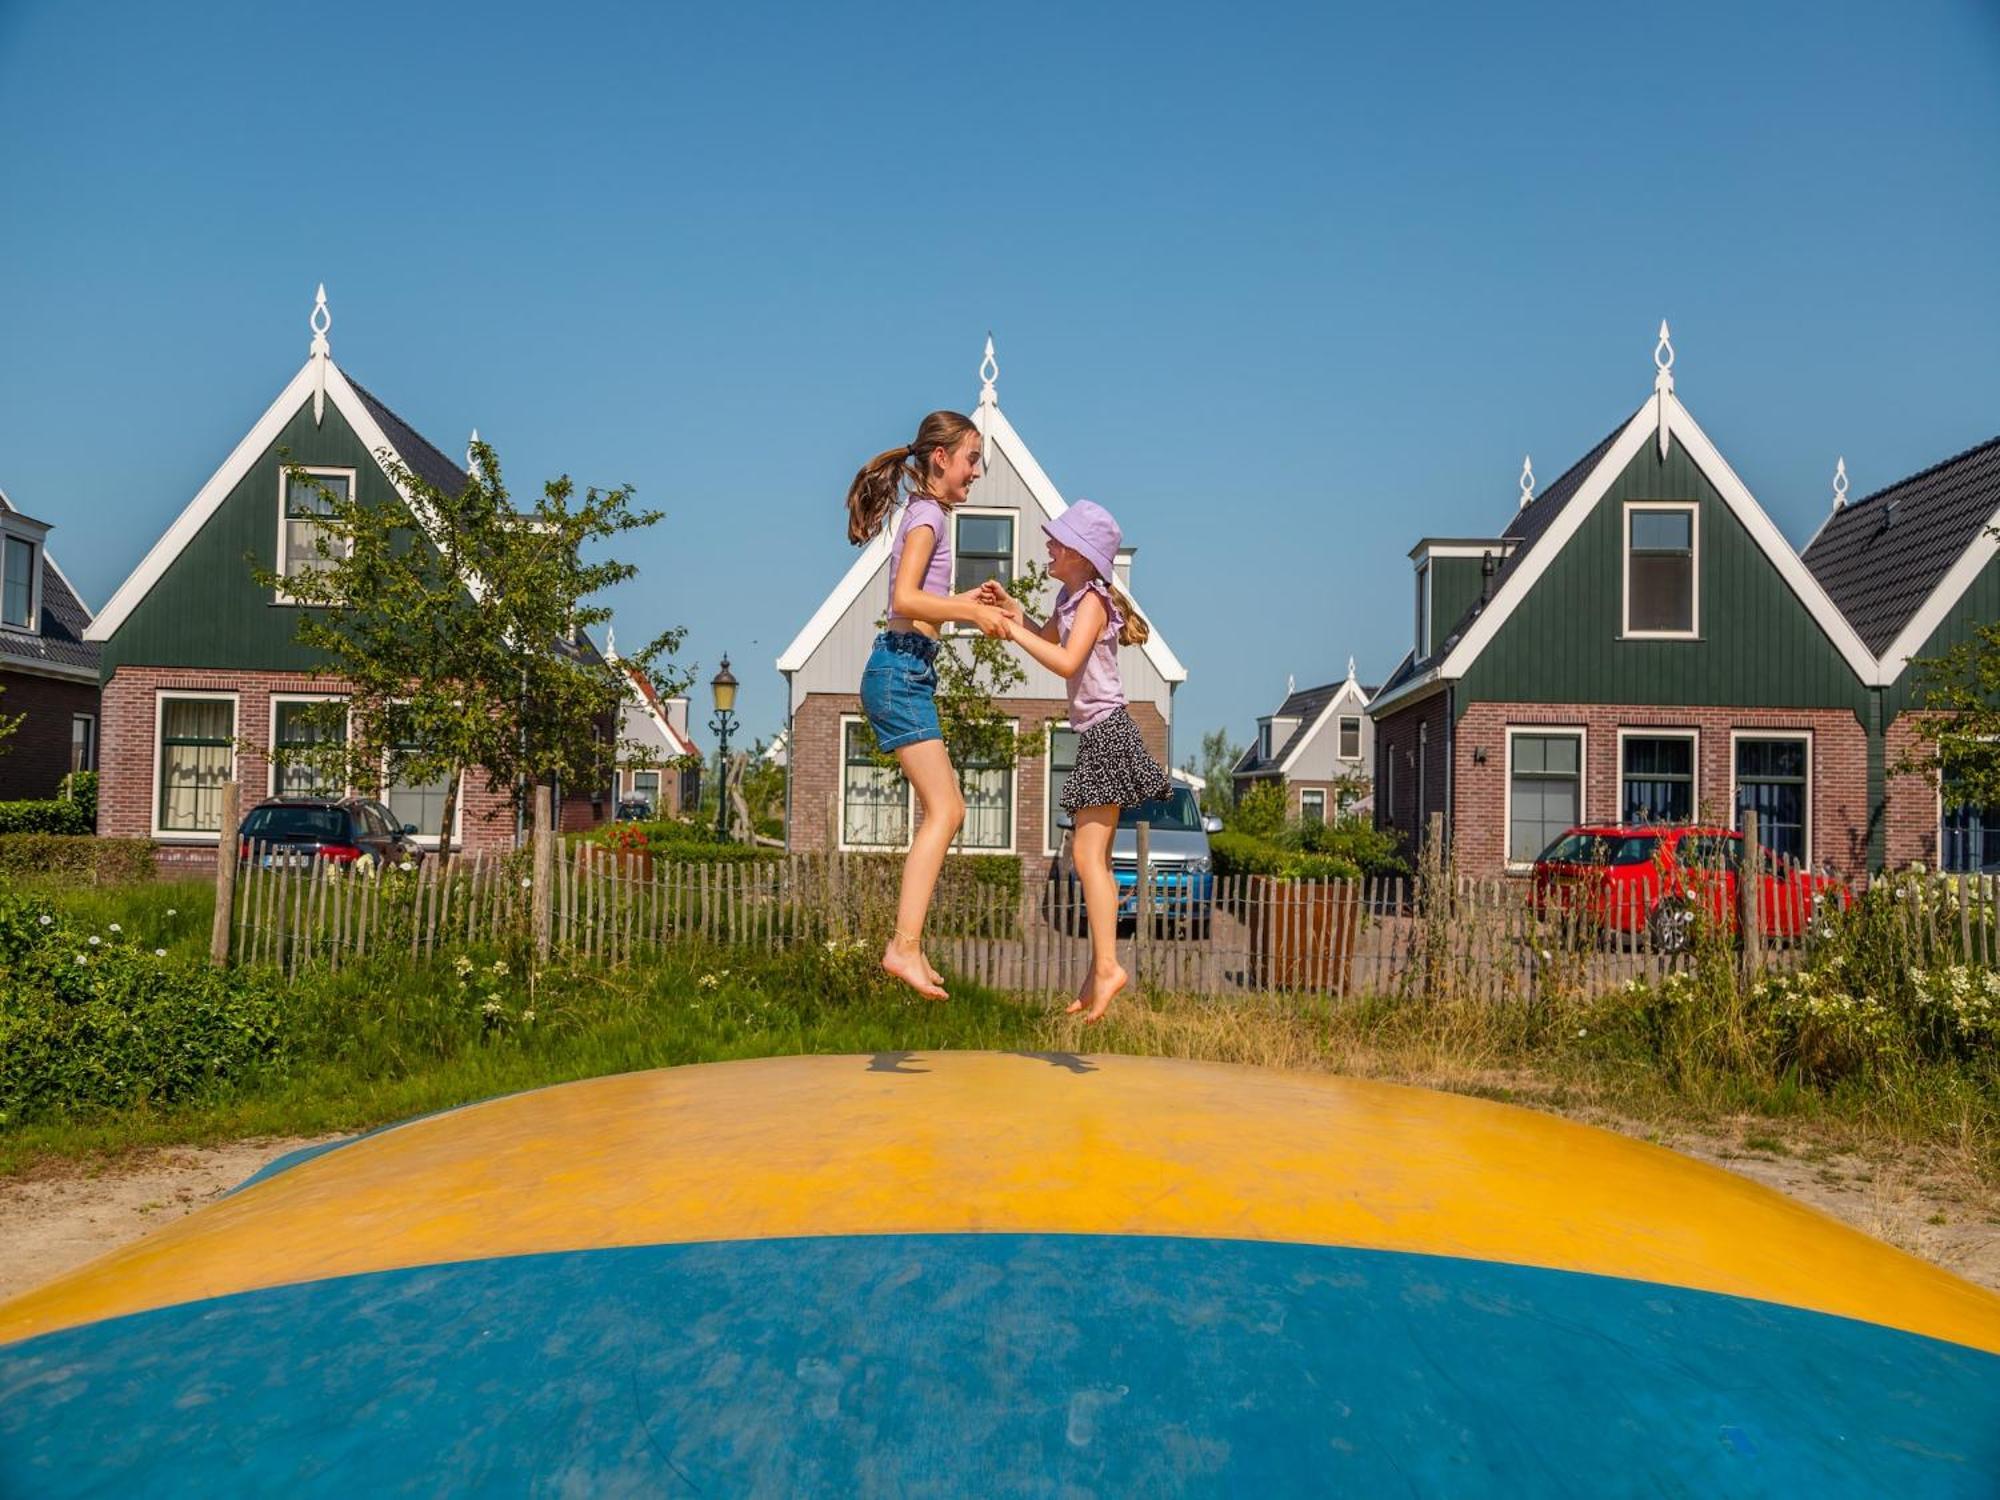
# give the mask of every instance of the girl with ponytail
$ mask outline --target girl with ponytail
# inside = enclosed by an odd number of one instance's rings
[[[864,670],[859,696],[879,748],[895,754],[904,775],[915,789],[924,813],[905,859],[895,930],[881,958],[881,968],[927,998],[945,999],[940,976],[922,953],[922,930],[946,853],[965,819],[965,801],[943,740],[935,703],[938,630],[947,621],[965,622],[992,636],[1005,634],[1007,615],[974,590],[955,595],[948,511],[963,503],[980,470],[981,440],[974,423],[959,413],[939,410],[923,419],[914,442],[878,454],[859,470],[848,491],[848,538],[855,546],[869,543],[890,519],[900,491],[908,494],[894,537],[885,623]]]
[[[1049,619],[1038,626],[1028,623],[1018,603],[992,583],[981,586],[988,602],[1007,613],[1006,635],[1039,663],[1066,681],[1069,725],[1078,735],[1074,767],[1060,792],[1059,803],[1072,817],[1074,864],[1083,888],[1093,963],[1067,1013],[1083,1013],[1086,1023],[1097,1023],[1130,977],[1116,959],[1117,892],[1109,854],[1122,809],[1172,794],[1168,776],[1151,755],[1127,711],[1117,659],[1119,645],[1143,645],[1151,636],[1148,625],[1112,580],[1123,533],[1113,515],[1092,501],[1080,500],[1046,525],[1051,573],[1062,586]]]

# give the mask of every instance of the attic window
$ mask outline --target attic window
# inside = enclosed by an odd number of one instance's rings
[[[1007,585],[1013,581],[1015,517],[1009,512],[970,512],[961,510],[954,515],[954,589],[959,592],[971,591],[990,579]]]
[[[0,622],[11,628],[29,630],[35,629],[36,546],[32,542],[9,535],[5,540],[4,569],[4,593],[0,595]]]
[[[1428,559],[1417,565],[1415,606],[1416,610],[1414,642],[1416,659],[1420,661],[1428,658],[1431,652],[1430,641],[1430,563]]]
[[[1338,757],[1343,760],[1358,760],[1361,756],[1361,719],[1357,716],[1342,716],[1338,723]]]
[[[353,493],[354,477],[353,470],[312,470],[282,475],[283,494],[278,543],[278,572],[286,577],[298,577],[310,571],[324,571],[332,565],[332,558],[320,555],[319,542],[324,536],[332,547],[333,534],[327,523],[335,502],[345,503]]]
[[[1270,721],[1260,721],[1259,730],[1259,744],[1258,757],[1261,762],[1270,760],[1272,753],[1272,734]]]
[[[1624,568],[1624,634],[1629,637],[1693,637],[1698,631],[1697,509],[1692,503],[1645,503],[1627,505]]]

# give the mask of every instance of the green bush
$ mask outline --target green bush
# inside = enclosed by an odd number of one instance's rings
[[[282,1062],[286,1053],[283,983],[274,976],[214,969],[197,957],[169,955],[158,935],[126,931],[116,922],[98,931],[27,892],[0,890],[0,1126],[36,1119],[73,1118],[138,1104],[169,1105],[218,1097],[237,1088],[258,1069]]]
[[[1376,828],[1370,823],[1354,816],[1327,823],[1304,823],[1288,831],[1281,842],[1309,856],[1323,856],[1353,868],[1357,873],[1372,876],[1407,876],[1410,872],[1396,835]]]
[[[769,860],[782,857],[783,851],[751,843],[721,840],[712,823],[671,820],[609,822],[576,837],[609,849],[648,852],[657,860],[702,863],[736,863]]]
[[[94,803],[89,813],[79,801],[47,800],[0,802],[0,834],[23,833],[86,835],[95,832]]]
[[[1228,821],[1229,831],[1257,838],[1273,839],[1284,829],[1286,814],[1286,798],[1283,785],[1276,781],[1260,781],[1238,799]]]
[[[0,833],[0,875],[33,877],[52,876],[65,880],[99,884],[119,884],[152,879],[155,844],[148,840],[99,838],[89,835],[36,833]]]
[[[1268,841],[1241,832],[1225,831],[1210,836],[1209,842],[1214,872],[1217,876],[1278,875],[1283,870],[1287,852]]]
[[[59,794],[62,800],[70,801],[82,809],[91,826],[95,827],[97,810],[99,777],[96,771],[71,772],[64,777]]]

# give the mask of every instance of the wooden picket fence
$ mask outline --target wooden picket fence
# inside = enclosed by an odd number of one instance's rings
[[[1531,1001],[1548,992],[1598,993],[1633,979],[1655,981],[1691,962],[1694,922],[1723,923],[1748,972],[1790,966],[1811,952],[1832,924],[1793,870],[1765,886],[1748,870],[1737,888],[1774,892],[1725,912],[1718,899],[1680,928],[1659,919],[1658,902],[1636,883],[1540,893],[1522,878],[1464,879],[1432,869],[1427,877],[1310,881],[1234,875],[1214,878],[1206,910],[1183,907],[1176,876],[1136,882],[1136,908],[1121,921],[1120,958],[1141,985],[1189,995],[1427,995],[1491,1001]],[[800,943],[882,943],[892,928],[899,872],[895,862],[835,854],[697,863],[615,851],[582,840],[563,847],[543,828],[529,849],[368,872],[255,845],[218,871],[218,958],[293,972],[395,954],[424,962],[473,947],[514,947],[534,962],[630,965],[686,942],[777,951]],[[939,966],[984,986],[1036,995],[1074,990],[1087,970],[1089,951],[1080,887],[1060,864],[1052,879],[1017,888],[947,880],[929,916],[926,949]],[[2000,966],[2000,893],[1993,878],[1903,875],[1888,878],[1913,963]]]

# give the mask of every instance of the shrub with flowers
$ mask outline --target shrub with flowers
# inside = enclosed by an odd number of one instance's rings
[[[273,976],[215,969],[194,957],[168,957],[166,947],[115,922],[96,931],[27,894],[0,888],[0,1126],[30,1119],[72,1117],[146,1101],[169,1105],[226,1091],[256,1068],[283,1063],[287,1050],[282,991]]]
[[[2000,1050],[2000,972],[1955,963],[1941,968],[1911,970],[1909,975],[1915,992],[1917,1016],[1937,1048],[1964,1057],[1979,1049]]]

